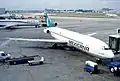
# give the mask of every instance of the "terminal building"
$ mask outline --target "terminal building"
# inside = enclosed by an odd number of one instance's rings
[[[5,8],[0,8],[0,15],[3,14],[5,14]]]

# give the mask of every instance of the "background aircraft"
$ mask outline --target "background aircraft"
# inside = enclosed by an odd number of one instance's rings
[[[45,21],[41,21],[38,19],[8,19],[4,18],[6,19],[2,18],[0,21],[0,27],[3,28],[15,28],[17,26],[35,26],[37,28],[38,27],[42,27],[53,26],[53,27],[57,25],[57,23],[54,23],[50,25],[47,25],[47,19],[48,17],[47,12],[46,14],[45,12],[43,17],[45,18]],[[52,21],[51,20],[51,22],[52,22]]]

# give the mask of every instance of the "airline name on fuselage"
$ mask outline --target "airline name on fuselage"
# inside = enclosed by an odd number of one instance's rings
[[[69,44],[70,44],[76,47],[77,48],[78,48],[85,51],[89,52],[89,47],[88,46],[84,46],[82,42],[78,42],[80,43],[70,40],[69,39]]]

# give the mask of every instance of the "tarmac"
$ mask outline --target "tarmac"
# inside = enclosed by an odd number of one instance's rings
[[[98,74],[90,74],[87,72],[85,72],[83,68],[84,68],[85,62],[87,60],[91,60],[95,59],[95,58],[84,53],[76,51],[63,50],[59,49],[52,49],[46,48],[51,44],[46,44],[38,42],[34,42],[16,41],[12,41],[5,39],[8,38],[30,38],[51,39],[53,38],[49,35],[44,33],[43,30],[45,28],[25,27],[26,28],[22,27],[24,28],[19,28],[11,30],[9,29],[0,29],[0,50],[2,50],[6,52],[6,53],[10,53],[14,58],[14,56],[27,55],[35,55],[37,54],[41,56],[45,57],[45,64],[43,65],[30,66],[26,64],[14,65],[8,66],[10,65],[5,64],[1,64],[0,67],[0,81],[120,81],[120,78],[115,76],[111,73],[109,71],[107,67],[108,66],[100,65],[99,68],[102,71]],[[108,43],[108,35],[116,34],[116,29],[119,28],[120,24],[120,19],[96,19],[90,20],[92,19],[81,19],[83,18],[77,19],[74,18],[72,19],[63,18],[65,19],[59,19],[53,18],[54,21],[57,22],[59,27],[67,29],[78,32],[84,34],[88,35],[86,34],[96,33],[96,34],[92,36],[100,39],[105,42]]]

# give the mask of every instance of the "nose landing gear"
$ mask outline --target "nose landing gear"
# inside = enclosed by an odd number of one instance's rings
[[[102,60],[100,58],[96,58],[96,63],[101,64],[102,64]]]

